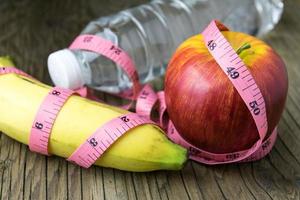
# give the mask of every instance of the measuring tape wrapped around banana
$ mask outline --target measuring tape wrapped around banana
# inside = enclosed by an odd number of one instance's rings
[[[30,149],[47,155],[54,154],[63,157],[84,167],[88,167],[93,164],[100,166],[110,167],[130,171],[148,171],[164,169],[173,170],[181,169],[187,158],[187,151],[183,148],[169,141],[161,129],[148,120],[122,109],[86,99],[74,94],[69,90],[57,88],[52,88],[30,77],[16,69],[8,66],[14,66],[7,56],[0,58],[0,114],[0,130],[10,137],[24,144],[29,144]]]

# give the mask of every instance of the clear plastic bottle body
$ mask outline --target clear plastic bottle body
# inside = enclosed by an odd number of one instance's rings
[[[270,30],[279,20],[283,7],[282,0],[229,0],[225,1],[217,0],[154,0],[147,4],[130,9],[122,11],[114,15],[103,17],[89,23],[81,34],[95,34],[110,40],[127,52],[133,60],[136,66],[141,82],[144,83],[152,80],[164,74],[168,62],[172,54],[180,43],[189,37],[200,32],[212,19],[219,19],[235,31],[241,31],[255,35],[264,33]],[[115,93],[119,92],[131,86],[131,82],[121,69],[108,59],[95,53],[85,51],[77,50],[73,52],[79,64],[83,80],[86,85],[99,90]]]

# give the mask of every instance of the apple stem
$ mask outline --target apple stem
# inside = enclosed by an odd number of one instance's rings
[[[245,42],[241,47],[240,46],[236,52],[239,56],[244,50],[251,48],[251,45],[247,42]]]

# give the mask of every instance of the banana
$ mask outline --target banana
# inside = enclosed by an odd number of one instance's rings
[[[171,170],[178,170],[182,168],[187,158],[187,150],[175,144],[168,140],[164,132],[155,125],[146,124],[131,129],[120,138],[95,162],[95,165],[129,171],[136,171]],[[129,111],[115,107],[86,99],[73,94],[67,101],[58,115],[52,130],[49,142],[48,151],[52,154],[67,158],[74,152],[76,148],[80,145],[99,127],[110,120],[123,114]],[[45,85],[38,81],[14,74],[0,75],[0,130],[10,137],[24,144],[28,144],[29,140],[29,135],[35,115],[41,103],[50,90],[50,86]],[[13,65],[7,58],[0,58],[0,67],[8,64]]]
[[[12,67],[10,66],[14,66],[14,64],[10,57],[8,56],[1,56],[0,59],[0,67],[8,66]]]

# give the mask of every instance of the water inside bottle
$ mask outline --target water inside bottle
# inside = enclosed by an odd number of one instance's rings
[[[259,15],[254,1],[250,1],[230,0],[226,1],[206,0],[189,0],[185,1],[175,0],[155,0],[150,3],[131,9],[123,11],[115,15],[100,18],[92,22],[83,30],[82,34],[95,34],[110,40],[127,52],[134,62],[142,83],[148,82],[164,74],[169,60],[171,56],[180,43],[189,37],[200,32],[212,19],[216,18],[225,21],[226,25],[234,30],[247,32],[253,34],[257,33],[259,29]],[[104,91],[116,93],[131,87],[131,83],[128,78],[118,66],[108,59],[95,53],[84,51],[74,51],[82,65],[85,83],[91,87]]]

